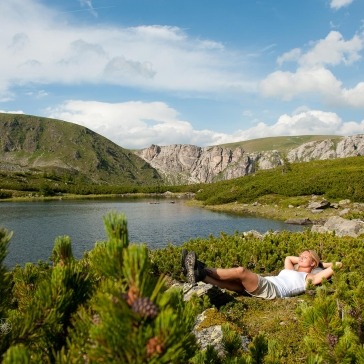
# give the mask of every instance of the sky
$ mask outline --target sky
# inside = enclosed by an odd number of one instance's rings
[[[202,147],[266,137],[304,135],[352,135],[364,133],[364,0],[0,0],[0,112],[21,113],[64,120],[85,126],[125,148],[142,149],[152,145],[192,144]]]

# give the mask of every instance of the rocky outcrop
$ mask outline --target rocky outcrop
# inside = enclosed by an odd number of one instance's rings
[[[224,290],[210,284],[199,282],[194,286],[184,283],[175,282],[171,287],[171,289],[181,289],[184,296],[184,301],[188,301],[195,296],[201,297],[207,295],[213,307],[206,310],[197,316],[193,330],[198,345],[201,350],[206,350],[208,346],[213,346],[219,357],[224,357],[226,353],[224,346],[224,338],[222,326],[227,321],[221,320],[219,313],[218,308],[227,304],[235,300],[233,296],[228,293]],[[251,340],[247,336],[241,335],[241,349],[248,352],[248,346]],[[211,317],[215,317],[215,319],[211,319]]]
[[[165,181],[170,184],[212,183],[221,180],[227,180],[251,174],[258,170],[271,169],[284,164],[285,157],[289,162],[305,162],[313,160],[321,160],[364,155],[364,135],[357,135],[336,139],[330,139],[305,143],[298,147],[289,151],[286,156],[283,155],[276,150],[248,153],[241,147],[231,148],[216,146],[202,148],[197,146],[179,144],[164,146],[152,145],[148,148],[134,152],[147,162],[163,176]]]
[[[321,160],[359,156],[364,156],[364,135],[355,135],[342,138],[342,139],[337,142],[330,139],[306,143],[288,152],[287,159],[291,162],[305,162],[313,160]]]
[[[231,179],[247,175],[252,173],[259,169],[270,169],[282,164],[283,162],[278,152],[274,151],[256,153],[248,154],[240,147],[233,149],[217,146],[203,148],[192,145],[178,145],[162,146],[152,145],[151,147],[136,152],[136,154],[145,160],[163,176],[167,183],[174,184],[209,183],[221,180]]]
[[[332,216],[326,221],[324,225],[316,225],[312,226],[311,231],[315,232],[324,233],[330,232],[335,233],[336,236],[343,237],[343,236],[358,237],[364,234],[364,222],[360,220],[348,220],[343,218],[339,216]]]

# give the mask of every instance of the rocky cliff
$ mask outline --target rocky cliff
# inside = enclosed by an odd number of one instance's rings
[[[248,154],[240,147],[233,149],[217,146],[203,148],[192,145],[179,145],[161,146],[153,145],[150,147],[137,152],[136,153],[158,171],[169,184],[210,183],[219,180],[223,180],[235,178],[252,173],[257,169],[267,169],[282,164],[282,159],[277,151],[263,152]]]
[[[288,152],[287,157],[290,162],[305,162],[313,160],[320,160],[351,157],[354,156],[360,156],[364,155],[364,135],[353,135],[355,136],[344,137],[338,140],[333,140],[329,139],[321,141],[306,143]]]
[[[174,184],[208,183],[235,178],[253,173],[258,170],[274,168],[284,164],[284,160],[291,162],[304,162],[312,160],[343,158],[353,156],[364,155],[364,135],[353,136],[309,142],[283,153],[276,150],[248,153],[241,147],[236,147],[235,149],[219,146],[206,147],[204,148],[192,145],[177,145],[163,146],[153,145],[148,148],[134,152],[145,160],[163,176],[167,183]]]

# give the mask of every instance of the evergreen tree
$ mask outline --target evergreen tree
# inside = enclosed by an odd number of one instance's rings
[[[5,308],[2,301],[2,309],[12,323],[12,330],[6,333],[0,347],[4,363],[26,363],[30,362],[59,363],[187,363],[196,352],[196,342],[192,330],[194,322],[194,307],[184,302],[181,290],[167,290],[163,276],[157,277],[153,275],[146,245],[129,245],[126,217],[122,214],[110,213],[104,220],[108,238],[106,242],[96,243],[95,248],[78,261],[73,258],[70,238],[66,237],[57,237],[52,254],[53,266],[26,264],[24,268],[17,267],[14,271],[12,290],[13,303]],[[5,247],[12,235],[2,232],[0,258],[5,255]],[[6,274],[1,270],[1,283],[4,287]]]

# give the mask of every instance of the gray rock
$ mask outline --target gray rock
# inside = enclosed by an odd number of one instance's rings
[[[148,148],[133,152],[147,162],[161,174],[167,183],[176,184],[209,183],[221,180],[227,180],[255,173],[258,170],[275,168],[284,164],[284,157],[276,150],[247,153],[242,147],[232,148],[218,146],[200,147],[192,145],[176,144],[167,146],[152,145]],[[287,153],[287,162],[301,162],[313,160],[322,160],[364,155],[364,134],[340,138],[305,143]]]
[[[364,222],[360,220],[351,220],[345,219],[339,216],[332,216],[327,220],[323,226],[314,225],[310,231],[323,233],[328,232],[335,232],[336,235],[340,237],[346,236],[357,237],[364,234]]]
[[[200,328],[200,326],[204,321],[206,319],[206,315],[209,310],[215,310],[212,308],[201,313],[196,319],[195,326],[193,332],[195,335],[198,344],[201,350],[206,350],[207,346],[212,345],[219,355],[220,357],[224,357],[225,353],[223,343],[223,333],[221,325],[212,325],[208,327],[204,328]],[[241,346],[244,351],[248,351],[248,346],[250,342],[249,338],[242,335],[241,338]]]
[[[315,210],[324,209],[330,207],[330,202],[324,199],[320,201],[312,201],[308,204],[307,208],[311,210]]]
[[[350,209],[348,208],[346,208],[342,210],[339,212],[340,217],[341,216],[348,214],[350,211]]]
[[[293,218],[285,221],[285,223],[289,224],[304,225],[310,225],[314,223],[308,218]]]
[[[149,148],[134,152],[146,161],[157,170],[170,183],[210,183],[219,180],[226,180],[243,176],[254,173],[259,165],[259,169],[270,169],[282,164],[282,159],[277,151],[267,151],[248,154],[240,147],[233,149],[217,146],[203,148],[192,145],[186,145],[177,144],[168,146],[161,146],[153,145]]]

